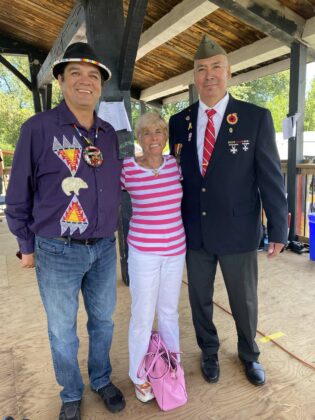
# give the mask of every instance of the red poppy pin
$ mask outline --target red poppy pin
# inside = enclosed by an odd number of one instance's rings
[[[232,125],[234,125],[238,122],[238,118],[237,113],[232,113],[227,115],[227,122]]]

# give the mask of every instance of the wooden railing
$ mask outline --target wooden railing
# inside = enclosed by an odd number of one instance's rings
[[[297,183],[296,217],[296,232],[298,239],[304,242],[309,242],[309,229],[308,214],[315,212],[315,164],[311,163],[304,163],[302,164],[298,164],[296,169]],[[281,165],[285,180],[285,184],[287,187],[287,162],[282,162]]]

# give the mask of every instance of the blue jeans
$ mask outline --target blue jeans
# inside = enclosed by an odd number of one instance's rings
[[[92,389],[97,390],[110,383],[111,367],[109,355],[112,340],[113,328],[112,316],[116,302],[116,252],[115,239],[114,235],[87,246],[55,239],[36,237],[35,253],[36,257],[36,271],[41,297],[46,311],[48,323],[48,332],[57,383],[64,388],[59,395],[64,402],[76,401],[82,398],[84,387],[77,357],[79,342],[77,335],[77,318],[79,293],[81,288],[85,307],[88,317],[87,327],[89,338],[88,372]]]

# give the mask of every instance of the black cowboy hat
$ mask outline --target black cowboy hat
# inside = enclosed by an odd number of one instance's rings
[[[86,62],[98,66],[100,70],[103,77],[104,81],[111,79],[111,72],[108,67],[101,63],[100,63],[99,59],[94,51],[89,44],[81,42],[77,42],[69,45],[64,54],[63,58],[55,62],[52,67],[53,76],[57,79],[59,74],[62,72],[67,63],[72,62]]]

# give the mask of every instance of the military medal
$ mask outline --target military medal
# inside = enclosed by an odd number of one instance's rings
[[[175,145],[175,156],[177,164],[179,165],[180,163],[181,152],[183,144],[182,143],[178,143],[176,144]]]
[[[250,140],[244,139],[246,140],[238,140],[228,141],[228,145],[230,152],[234,155],[239,151],[242,149],[245,153],[246,152],[249,150]],[[240,145],[240,149],[239,147]]]
[[[227,122],[232,125],[235,125],[238,121],[238,117],[237,113],[232,113],[227,115]]]
[[[242,144],[242,149],[246,152],[249,148],[250,141],[248,140],[244,140],[240,143]]]
[[[83,158],[84,160],[88,165],[96,168],[102,165],[104,160],[103,157],[101,150],[96,146],[93,144],[91,140],[86,137],[81,133],[75,123],[73,126],[77,132],[81,139],[83,139],[87,144],[87,145],[83,150]],[[96,139],[97,141],[99,128],[97,127],[95,134],[94,143],[95,143]]]

